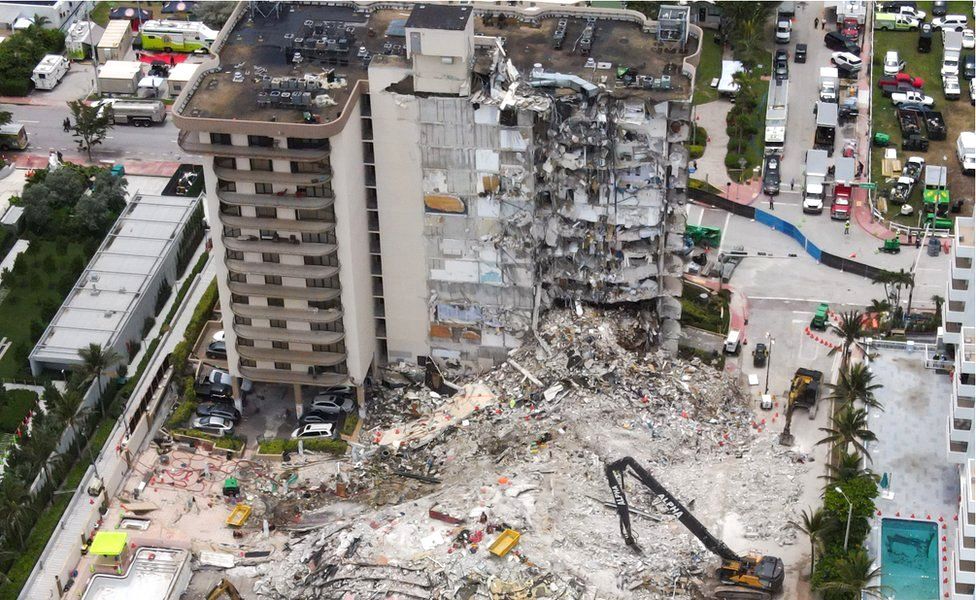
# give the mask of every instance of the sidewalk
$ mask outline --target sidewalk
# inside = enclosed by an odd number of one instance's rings
[[[761,180],[751,180],[742,184],[730,181],[725,164],[729,138],[726,132],[726,116],[733,105],[726,99],[719,99],[696,107],[696,124],[708,132],[708,139],[703,156],[693,162],[697,165],[696,173],[691,177],[706,182],[722,191],[720,195],[740,204],[749,205],[755,201],[761,189]],[[704,173],[704,177],[696,176],[700,173]]]
[[[154,161],[128,160],[122,162],[127,175],[138,175],[168,177],[175,173],[181,163],[173,161]],[[26,154],[18,154],[14,160],[14,164],[20,169],[39,169],[47,167],[48,159],[47,155]],[[93,163],[88,161],[86,154],[64,155],[65,160],[79,164],[97,164],[101,166],[109,166],[116,163],[112,161],[97,161]]]

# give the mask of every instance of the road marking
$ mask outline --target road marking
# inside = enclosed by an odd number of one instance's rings
[[[34,124],[38,124],[39,122],[40,121],[32,120],[20,120],[19,122],[23,123]]]
[[[722,229],[721,236],[721,240],[719,249],[719,253],[721,253],[725,245],[725,243],[728,233],[728,225],[731,217],[731,213],[727,212],[724,224]]]
[[[823,300],[816,298],[811,299],[805,298],[779,297],[753,296],[748,296],[748,299],[753,300],[787,301],[812,302],[823,302]],[[863,303],[850,303],[834,302],[830,304],[849,306],[862,306]]]

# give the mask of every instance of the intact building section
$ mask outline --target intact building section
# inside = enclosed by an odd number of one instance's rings
[[[632,304],[645,312],[649,343],[677,349],[681,262],[672,252],[682,246],[692,70],[683,67],[689,28],[686,17],[665,32],[635,11],[544,4],[529,8],[419,4],[285,5],[265,16],[242,2],[212,46],[219,58],[189,81],[174,110],[183,149],[206,156],[208,206],[215,228],[215,249],[223,257],[218,273],[231,373],[257,380],[315,386],[363,382],[373,364],[397,360],[418,362],[431,355],[481,369],[502,360],[531,333],[538,314],[555,303]]]

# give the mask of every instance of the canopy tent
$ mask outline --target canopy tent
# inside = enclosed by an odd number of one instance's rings
[[[124,532],[111,532],[99,531],[94,537],[90,547],[89,552],[93,555],[99,556],[114,557],[120,556],[125,551],[128,541],[128,533]]]
[[[169,2],[164,2],[161,11],[162,13],[167,14],[186,12],[192,11],[197,3],[193,1],[171,1]]]
[[[153,19],[153,14],[150,10],[132,7],[115,7],[109,13],[110,19],[117,20],[126,20],[131,22],[133,30],[138,30],[140,23]]]

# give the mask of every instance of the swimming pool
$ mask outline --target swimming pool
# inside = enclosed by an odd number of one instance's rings
[[[189,556],[187,550],[143,547],[138,549],[126,573],[122,576],[99,574],[93,575],[81,600],[131,600],[137,598],[141,600],[168,600],[179,598],[186,588],[191,576],[188,566]]]
[[[881,581],[884,597],[891,600],[933,600],[941,597],[940,588],[938,527],[936,523],[898,519],[886,519],[882,519],[881,532]]]

